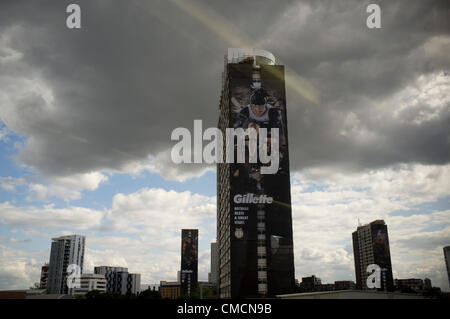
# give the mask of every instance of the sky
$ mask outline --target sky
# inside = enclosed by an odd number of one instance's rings
[[[199,228],[199,280],[206,280],[210,267],[210,244],[216,237],[216,166],[204,164],[175,164],[170,160],[171,132],[178,127],[192,128],[195,119],[202,119],[204,128],[216,126],[224,58],[228,47],[252,47],[270,51],[286,68],[286,83],[295,266],[296,279],[314,274],[327,284],[339,280],[355,280],[351,235],[358,225],[384,218],[388,226],[394,278],[431,278],[432,284],[450,292],[442,248],[450,243],[450,5],[448,1],[300,1],[138,0],[120,1],[1,0],[0,5],[0,289],[25,289],[39,281],[41,265],[49,260],[51,238],[67,234],[86,235],[85,273],[100,265],[123,266],[141,275],[143,285],[176,278],[180,265],[181,228]],[[66,6],[76,2],[81,8],[81,29],[66,28]],[[373,2],[381,7],[381,29],[366,28],[367,6]]]

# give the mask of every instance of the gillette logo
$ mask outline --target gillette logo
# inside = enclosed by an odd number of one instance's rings
[[[239,204],[270,204],[273,202],[273,198],[266,195],[255,196],[254,194],[250,193],[245,195],[238,194],[234,196],[234,203]]]

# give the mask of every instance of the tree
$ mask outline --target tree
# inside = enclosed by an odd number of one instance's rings
[[[34,290],[37,289],[43,289],[40,285],[40,283],[34,283],[33,286],[31,286],[28,288]]]
[[[197,287],[195,291],[191,293],[191,295],[190,296],[184,295],[181,296],[177,299],[200,299],[200,289],[201,289],[200,285],[197,285]],[[208,297],[214,296],[215,294],[212,288],[208,286],[203,286],[202,296],[203,298]]]
[[[90,291],[84,295],[85,297],[85,299],[103,299],[101,298],[102,296],[102,292],[98,290],[92,290]]]
[[[432,299],[439,299],[443,298],[443,296],[441,292],[441,289],[437,287],[432,287],[424,292],[423,295]]]
[[[138,299],[161,299],[161,295],[159,291],[155,291],[149,288],[147,290],[143,291],[139,294]]]
[[[402,293],[418,294],[417,293],[417,292],[411,288],[406,286],[407,287],[402,287],[400,291]]]

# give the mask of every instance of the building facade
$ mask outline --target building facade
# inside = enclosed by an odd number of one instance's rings
[[[49,267],[48,270],[48,275],[47,290],[49,294],[69,294],[70,292],[67,284],[68,270],[69,265],[75,265],[79,271],[79,275],[82,275],[83,270],[85,243],[85,236],[75,235],[70,235],[68,236],[64,236],[52,239]]]
[[[190,296],[197,289],[198,279],[198,229],[182,229],[181,244],[181,261],[180,276],[181,294],[185,296]]]
[[[240,130],[255,129],[257,133],[258,146],[249,142],[249,136],[232,136],[230,145],[224,140],[223,163],[218,162],[217,171],[217,238],[219,266],[218,288],[220,298],[262,297],[291,292],[295,289],[289,166],[284,71],[284,66],[275,64],[275,57],[267,51],[250,49],[228,49],[222,80],[222,89],[219,107],[220,114],[218,126],[224,137],[230,129]],[[262,155],[270,153],[270,161]],[[272,146],[274,141],[278,141],[278,148]],[[266,172],[272,168],[271,173]]]
[[[413,278],[409,278],[407,279],[395,279],[394,282],[395,289],[401,291],[406,289],[411,290],[413,290],[417,292],[423,292],[425,289],[425,285],[423,280],[421,279]]]
[[[424,281],[424,289],[427,290],[431,289],[432,288],[432,284],[430,279],[429,278],[425,278]]]
[[[41,267],[40,285],[40,288],[43,289],[47,289],[48,276],[49,264],[46,264]]]
[[[443,248],[445,263],[448,277],[449,283],[450,286],[450,246],[447,246]]]
[[[321,279],[317,277],[314,275],[311,276],[302,278],[302,282],[300,284],[300,288],[305,291],[320,291],[321,289],[322,284]]]
[[[367,271],[367,267],[374,264],[380,266],[380,286],[379,290],[388,291],[394,291],[394,283],[393,278],[387,226],[383,220],[376,220],[366,225],[358,226],[356,231],[352,233],[354,260],[355,264],[356,286],[357,289],[369,289],[367,286],[367,279],[370,274]]]
[[[160,290],[161,298],[164,299],[176,299],[180,297],[181,295],[181,287],[180,282],[175,282],[161,281],[160,284]]]
[[[98,274],[83,274],[80,279],[80,287],[78,288],[74,288],[73,291],[73,295],[83,295],[89,292],[90,291],[97,290],[101,292],[106,292],[106,280],[104,275]]]
[[[218,282],[219,268],[218,244],[216,242],[212,242],[211,245],[211,270],[210,274],[209,281],[217,287]]]
[[[133,274],[128,272],[128,268],[122,267],[102,266],[94,267],[94,273],[99,274],[104,276],[106,281],[106,291],[110,293],[125,295],[130,294],[136,294],[140,292],[141,281],[140,274]]]
[[[140,291],[142,292],[148,290],[154,291],[158,291],[159,293],[160,289],[160,284],[141,284],[141,286]]]

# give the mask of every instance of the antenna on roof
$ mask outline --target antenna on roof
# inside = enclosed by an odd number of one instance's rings
[[[358,221],[358,227],[362,226],[361,225],[359,217],[357,217]]]

